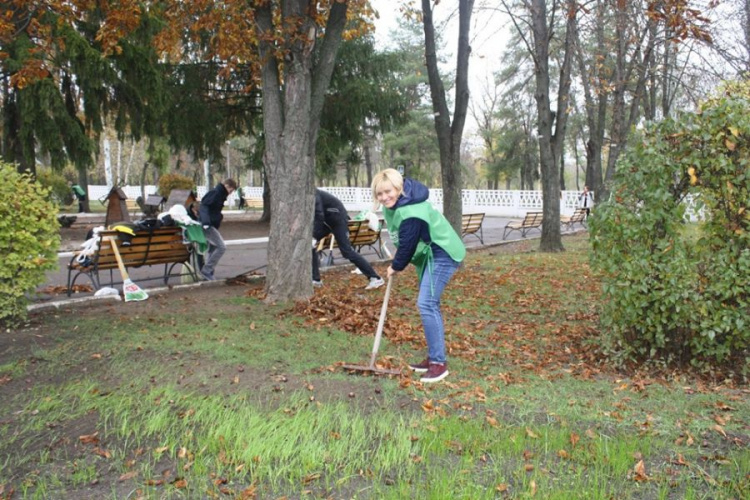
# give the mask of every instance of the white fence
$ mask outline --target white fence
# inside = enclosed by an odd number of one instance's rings
[[[463,190],[462,197],[464,213],[483,212],[488,215],[510,217],[523,217],[525,213],[529,211],[542,209],[542,191],[502,190]],[[339,198],[350,211],[368,210],[372,208],[372,197],[370,188],[326,187],[320,187]],[[561,213],[565,215],[571,215],[577,206],[579,191],[563,191],[561,195]],[[110,191],[111,187],[88,185],[89,199],[94,200],[103,199]],[[430,189],[429,201],[438,209],[442,211],[443,197],[442,189]],[[241,187],[245,198],[262,198],[263,187]],[[130,200],[142,195],[140,186],[123,186],[121,188]],[[238,203],[238,196],[236,192],[229,197],[226,205],[230,207],[236,207]],[[153,185],[147,185],[145,189],[145,195],[156,194],[158,187]],[[200,186],[195,190],[199,199],[208,191],[204,186]]]

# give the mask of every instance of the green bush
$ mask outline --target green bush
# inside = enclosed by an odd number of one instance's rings
[[[36,177],[38,182],[50,192],[49,199],[55,203],[58,207],[70,205],[73,201],[73,196],[72,191],[67,181],[63,175],[48,169],[38,171]]]
[[[192,179],[188,177],[173,173],[169,173],[160,177],[158,184],[158,193],[165,198],[169,198],[170,193],[174,189],[180,189],[194,191],[195,189],[195,185]]]
[[[613,351],[630,358],[689,362],[706,367],[711,363],[724,363],[731,359],[740,360],[739,370],[747,370],[750,339],[750,176],[750,85],[725,87],[721,95],[706,102],[699,111],[653,125],[640,135],[619,164],[610,201],[598,205],[589,222],[593,246],[592,265],[602,276],[604,296],[600,313],[605,344]],[[688,199],[697,200],[694,208],[701,211],[701,221],[690,222],[685,212]]]
[[[27,295],[45,281],[45,271],[57,269],[57,251],[60,245],[59,227],[56,206],[50,201],[48,190],[32,179],[29,175],[17,173],[13,166],[0,162],[0,248],[0,298],[0,324],[12,325],[25,318],[26,312]]]

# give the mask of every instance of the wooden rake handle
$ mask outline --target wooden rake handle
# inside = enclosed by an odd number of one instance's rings
[[[121,273],[123,281],[130,279],[120,254],[117,246],[115,237],[108,237],[107,239],[110,243],[112,247],[114,254],[118,264],[118,267]]]
[[[377,328],[370,361],[370,368],[374,367],[376,358],[381,340],[384,327],[392,283],[392,276],[389,276],[381,310],[380,316]]]

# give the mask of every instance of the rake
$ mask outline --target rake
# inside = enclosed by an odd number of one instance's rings
[[[121,256],[117,247],[116,238],[108,238],[111,245],[117,261],[119,269],[123,279],[123,293],[125,301],[140,301],[148,299],[148,294],[130,279],[125,266],[124,265]]]
[[[365,372],[370,372],[378,374],[386,374],[397,375],[402,372],[399,370],[379,368],[375,366],[375,362],[378,352],[384,326],[392,283],[392,276],[389,276],[376,333],[373,346],[369,365],[365,366],[361,365],[343,365],[344,369],[352,371]]]

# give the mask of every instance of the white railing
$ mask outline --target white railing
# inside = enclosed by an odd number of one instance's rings
[[[496,190],[463,190],[462,199],[464,213],[483,212],[490,216],[523,217],[527,211],[542,209],[542,191]],[[328,187],[320,187],[339,198],[350,211],[372,210],[372,197],[370,188]],[[567,215],[572,214],[576,207],[579,191],[563,191],[561,195],[561,213]],[[100,185],[88,185],[89,199],[96,200],[105,198],[112,188]],[[429,200],[437,209],[442,210],[443,198],[442,189],[430,189]],[[242,188],[244,198],[262,198],[263,187],[246,187]],[[140,186],[122,186],[121,188],[128,198],[135,199],[142,194]],[[238,203],[238,196],[236,192],[227,199],[226,206],[235,208]],[[157,193],[158,187],[154,185],[145,185],[145,195]],[[197,186],[196,194],[199,199],[207,192],[206,186]]]

